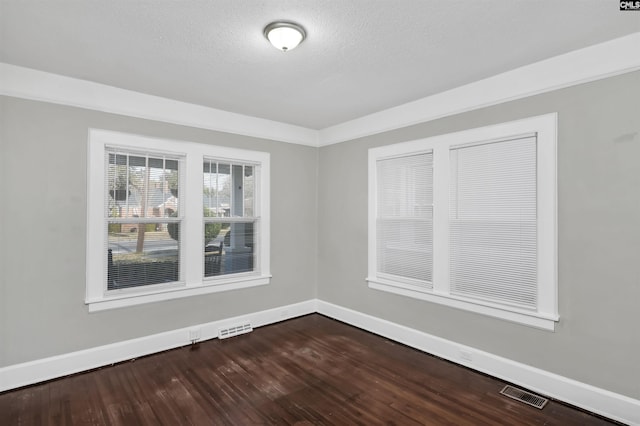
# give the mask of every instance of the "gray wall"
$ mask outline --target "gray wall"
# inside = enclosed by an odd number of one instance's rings
[[[191,128],[39,102],[0,97],[0,125],[2,169],[0,193],[3,233],[0,239],[1,278],[6,286],[0,294],[0,350],[0,367],[152,334],[307,300],[315,297],[317,250],[317,148],[308,147]],[[87,134],[90,127],[182,140],[271,152],[272,188],[271,217],[272,281],[270,285],[106,311],[89,314],[85,303],[86,176]]]
[[[555,373],[635,398],[640,398],[640,125],[640,72],[628,74],[507,103],[320,149],[318,298]],[[553,333],[439,305],[369,289],[365,281],[367,270],[367,150],[372,147],[452,132],[541,114],[559,112],[558,149],[559,311],[561,319]]]

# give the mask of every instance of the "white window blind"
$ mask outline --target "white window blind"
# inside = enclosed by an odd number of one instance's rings
[[[378,160],[377,165],[377,222],[376,227],[377,237],[377,272],[380,277],[385,277],[428,288],[432,288],[433,259],[433,152],[427,152],[405,156]]]
[[[451,294],[534,310],[537,306],[537,271],[536,152],[536,137],[525,137],[517,139],[467,146],[451,147],[450,152],[450,197],[449,216],[450,284]]]

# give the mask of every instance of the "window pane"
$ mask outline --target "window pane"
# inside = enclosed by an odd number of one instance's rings
[[[231,192],[231,165],[223,163],[218,163],[214,160],[205,160],[203,168],[203,199],[204,213],[205,217],[226,217],[230,216]]]
[[[433,153],[420,154],[378,161],[378,217],[417,217],[430,218],[432,213],[433,193]]]
[[[203,201],[205,217],[253,217],[255,213],[255,195],[256,167],[251,165],[219,163],[214,160],[205,160],[203,167]]]
[[[420,281],[422,286],[432,281],[433,259],[432,249],[433,231],[432,233],[433,224],[431,220],[406,220],[389,219],[385,220],[378,220],[377,224],[378,232],[378,272]]]
[[[527,308],[535,309],[537,302],[537,293],[536,156],[536,140],[534,137],[451,149],[450,156],[451,185],[450,190],[450,279],[452,294]]]
[[[203,198],[205,223],[204,228],[204,276],[209,277],[250,272],[254,271],[254,220],[243,222],[230,222],[224,223],[215,219],[223,217],[252,217],[255,212],[255,203],[254,198],[256,167],[249,165],[224,163],[213,160],[205,160],[203,167]]]
[[[254,243],[255,241],[255,222],[231,223],[205,222],[205,235],[207,241],[204,248],[204,268],[206,277],[241,273],[254,271],[255,257]]]
[[[376,225],[377,235],[377,273],[392,275],[392,279],[422,286],[432,289],[433,251],[433,153],[423,153],[401,157],[379,160],[377,164],[377,221]]]
[[[252,217],[255,215],[254,210],[254,202],[255,180],[254,166],[244,166],[244,180],[243,187],[244,195],[243,193],[244,217]]]
[[[107,171],[108,203],[107,201],[108,217],[115,218],[130,218],[169,217],[178,215],[178,194],[179,178],[178,161],[159,157],[145,157],[123,153],[110,152]]]
[[[179,223],[170,223],[162,222],[150,224],[134,223],[117,223],[109,222],[108,227],[108,246],[107,250],[108,266],[108,280],[107,289],[111,290],[179,281]]]

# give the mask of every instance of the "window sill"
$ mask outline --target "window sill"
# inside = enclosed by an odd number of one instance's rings
[[[166,288],[161,290],[110,294],[105,295],[104,297],[85,301],[88,306],[90,312],[95,312],[155,302],[226,291],[251,287],[269,284],[271,277],[270,275],[262,275],[258,276],[247,276],[240,278],[221,280],[213,282],[209,281],[195,285]]]
[[[377,278],[367,278],[369,288],[409,297],[485,315],[502,319],[516,323],[550,331],[555,331],[555,324],[560,318],[556,315],[546,314],[538,312],[533,312],[486,303],[472,301],[447,294],[437,293],[430,290],[388,281]]]

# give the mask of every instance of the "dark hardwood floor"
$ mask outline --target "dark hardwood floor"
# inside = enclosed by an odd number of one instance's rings
[[[498,394],[505,383],[320,315],[315,314],[256,329],[252,333],[224,340],[212,340],[76,375],[0,394],[0,425],[82,424],[105,425],[292,425],[417,425],[604,425],[613,423],[551,400],[542,411]]]

